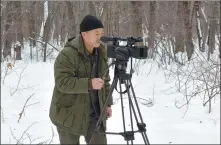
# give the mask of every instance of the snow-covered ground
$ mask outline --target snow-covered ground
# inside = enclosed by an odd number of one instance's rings
[[[132,80],[135,91],[144,122],[146,123],[147,134],[150,144],[220,144],[220,98],[216,98],[215,103],[212,100],[212,112],[208,114],[208,106],[203,107],[200,97],[193,98],[185,115],[186,107],[179,109],[175,107],[175,100],[182,100],[184,96],[174,91],[174,82],[166,80],[165,79],[163,70],[159,69],[156,64],[149,60],[141,69],[138,76],[134,73]],[[4,79],[4,72],[5,64],[2,64],[1,97],[1,117],[1,143],[4,144],[9,143],[13,144],[18,142],[23,143],[30,143],[34,144],[43,142],[47,144],[52,143],[59,144],[57,131],[49,119],[49,108],[54,84],[53,71],[53,61],[44,63],[40,62],[25,62],[21,61],[15,63],[15,68],[8,71],[9,74]],[[113,116],[107,122],[109,132],[122,132],[123,128],[120,98],[118,93],[114,90],[115,105],[112,106],[113,112]],[[110,144],[121,144],[126,143],[123,137],[118,135],[107,135],[109,145]],[[127,129],[130,129],[128,99],[125,97],[124,102],[125,106],[126,122]],[[134,143],[144,144],[141,134],[137,133],[135,137]],[[144,105],[146,102],[141,98],[154,100],[152,105]],[[30,96],[23,113],[19,121],[19,114],[21,113],[26,101]],[[83,136],[81,137],[80,142],[85,144]],[[113,70],[110,71],[111,78],[113,78]],[[22,77],[17,88],[20,74]],[[26,66],[22,74],[22,69]],[[53,135],[54,130],[54,135],[53,140],[51,140]],[[152,68],[150,72],[151,65]]]

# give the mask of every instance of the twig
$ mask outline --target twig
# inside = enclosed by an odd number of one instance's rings
[[[41,41],[41,43],[45,45],[45,44],[49,44],[51,46],[56,50],[59,52],[61,51],[50,43],[48,42],[44,43],[46,42]],[[32,32],[35,34],[42,38],[44,38],[38,34],[38,33]],[[40,40],[36,40],[39,42],[40,42]],[[32,39],[34,40],[33,37]],[[30,37],[29,36],[29,38],[30,38]]]
[[[24,134],[28,131],[30,127],[37,123],[38,122],[35,122],[29,126],[23,133],[19,140],[18,140],[16,144],[19,144],[20,140],[23,138]]]
[[[1,79],[3,80],[3,79],[5,79],[5,77],[16,71],[16,70],[19,69],[20,67],[15,67],[13,69],[11,69],[11,71],[7,71],[8,68],[7,65],[6,66],[4,70],[2,67],[1,71],[3,75],[3,72],[5,71],[5,75],[4,76],[1,76]],[[3,81],[3,84],[4,84],[4,81]],[[8,72],[6,73],[6,71]],[[5,76],[5,75],[7,75]],[[3,63],[4,64],[4,63]]]
[[[11,127],[10,126],[10,130],[13,138],[18,142],[20,141],[15,137],[15,136],[12,131]]]
[[[43,137],[39,137],[32,139],[31,140],[31,135],[28,133],[26,133],[26,135],[27,137],[22,140],[24,140],[28,138],[30,143],[31,144],[35,144],[33,142],[37,140],[38,139],[42,138]]]
[[[149,71],[146,75],[149,76],[153,68],[153,63],[151,63],[151,67]]]
[[[23,90],[33,88],[35,86],[28,86],[30,87],[26,87],[18,89],[17,88],[17,92]]]
[[[47,144],[51,144],[55,135],[53,128],[54,127],[51,127],[52,131],[52,137],[49,143]]]
[[[2,121],[4,124],[4,116],[2,107],[0,107],[1,109],[1,115]]]
[[[8,72],[8,67],[6,65],[6,69],[5,74],[3,78],[3,85]]]
[[[190,101],[193,97],[194,96],[190,96],[189,100],[188,97],[190,95],[187,95],[187,87],[186,87],[185,88],[185,95],[186,103],[182,104],[184,105],[179,106],[177,105],[178,101],[175,101],[175,106],[179,109],[186,105],[187,105],[187,107],[182,118],[184,117],[187,112],[189,108],[189,105]],[[186,83],[185,85],[186,86]]]
[[[43,137],[38,137],[36,138],[35,138],[31,141],[33,142]]]
[[[184,117],[187,112],[189,108],[189,104],[192,97],[188,100],[187,93],[187,88],[185,83],[185,92],[186,96],[187,106],[186,110],[182,118]]]
[[[20,114],[19,115],[18,124],[20,120],[25,109],[25,107],[28,107],[26,105],[29,100],[35,93],[33,94],[26,100],[25,105],[24,105],[22,110]]]
[[[27,66],[27,63],[24,68],[22,70],[19,76],[19,78],[16,88],[11,94],[12,97],[18,90],[19,85],[22,77],[22,74]]]
[[[30,133],[26,133],[28,140],[29,138],[30,144],[32,144],[32,140],[29,134]]]
[[[155,85],[154,83],[153,90],[153,101],[154,103],[155,93]]]
[[[26,106],[26,108],[33,105],[40,103],[41,102],[37,102]]]
[[[31,40],[33,40],[40,43],[44,45],[45,43],[43,41],[39,40],[35,40],[34,38],[30,37],[28,38]]]
[[[220,92],[214,94],[202,105],[204,106],[213,98],[218,94],[220,94]]]

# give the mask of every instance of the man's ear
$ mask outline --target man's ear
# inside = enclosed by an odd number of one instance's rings
[[[84,32],[81,32],[81,35],[84,36],[85,35]]]
[[[86,32],[81,32],[81,34],[84,38],[86,36]]]

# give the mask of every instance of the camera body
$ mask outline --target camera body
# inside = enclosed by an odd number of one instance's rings
[[[110,58],[114,58],[118,60],[123,60],[128,61],[128,60],[130,57],[138,59],[146,59],[147,57],[147,50],[148,50],[147,46],[135,46],[135,43],[139,42],[143,42],[143,39],[140,37],[125,37],[127,38],[115,37],[104,36],[100,39],[105,43],[108,42],[112,42],[112,44],[108,44],[107,47],[107,57]],[[126,45],[123,46],[119,44],[122,42],[126,42]]]

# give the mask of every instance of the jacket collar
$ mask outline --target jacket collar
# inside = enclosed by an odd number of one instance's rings
[[[86,57],[89,57],[90,55],[89,51],[87,50],[83,42],[83,39],[81,35],[80,35],[76,37],[74,37],[69,39],[66,45],[67,46],[71,46],[76,48],[80,54]],[[100,52],[100,57],[106,58],[107,60],[107,51],[103,43],[101,43],[101,44],[98,48],[99,54]]]

